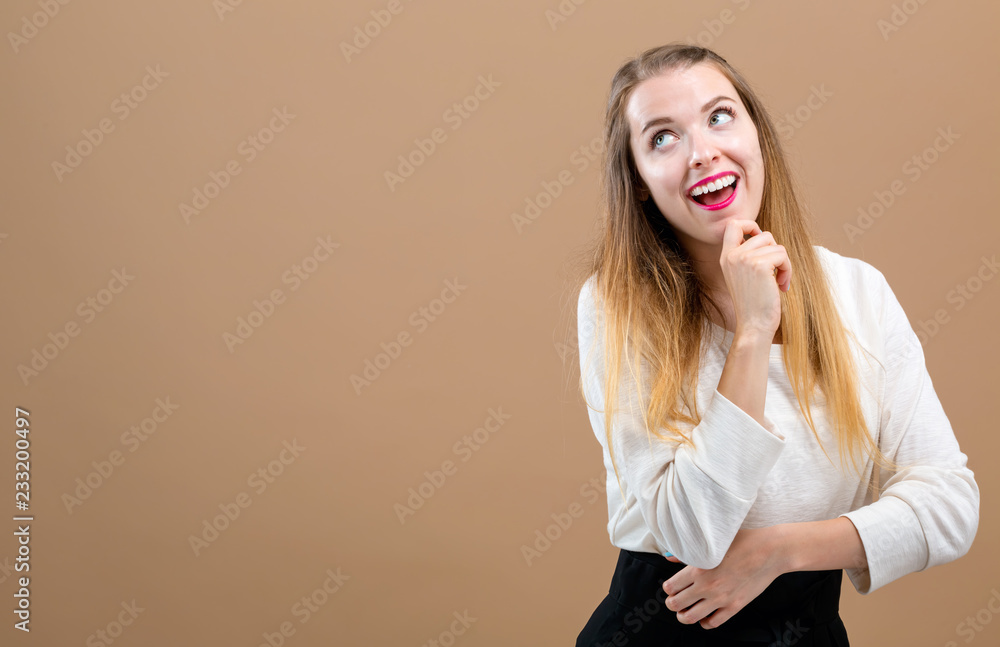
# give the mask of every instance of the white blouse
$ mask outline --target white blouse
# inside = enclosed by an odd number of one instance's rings
[[[640,408],[648,403],[650,373],[644,361],[642,367],[646,391],[640,405],[636,385],[623,356],[619,398],[612,429],[615,454],[625,500],[620,493],[605,438],[603,349],[593,275],[582,288],[578,302],[578,328],[581,370],[593,432],[603,448],[611,543],[619,548],[661,554],[672,552],[682,563],[709,570],[721,562],[738,530],[847,516],[857,529],[866,551],[867,569],[844,569],[858,592],[865,595],[904,575],[960,558],[969,550],[978,527],[980,491],[926,370],[922,346],[882,273],[865,262],[815,245],[843,322],[857,342],[850,342],[859,371],[859,394],[866,421],[882,452],[904,467],[897,473],[882,472],[875,502],[865,489],[873,476],[873,460],[867,459],[860,479],[846,457],[846,477],[840,470],[839,450],[826,416],[825,400],[818,388],[811,406],[812,417],[830,459],[825,456],[800,410],[783,365],[780,343],[771,346],[763,425],[719,393],[717,387],[734,333],[706,321],[697,397],[702,423],[680,427],[695,441],[696,450],[663,441],[646,432]]]

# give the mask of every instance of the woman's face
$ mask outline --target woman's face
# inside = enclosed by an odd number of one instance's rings
[[[641,179],[640,199],[650,196],[677,233],[681,243],[694,257],[707,258],[720,250],[727,221],[734,219],[756,220],[762,199],[764,168],[756,128],[731,82],[712,65],[701,63],[686,69],[673,70],[642,82],[634,90],[626,108],[631,133],[630,144]],[[718,177],[725,183],[730,182],[735,176],[735,183],[697,197],[691,197],[690,191],[705,180]]]

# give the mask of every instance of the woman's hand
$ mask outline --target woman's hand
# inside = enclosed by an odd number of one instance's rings
[[[663,588],[668,596],[665,603],[669,610],[677,612],[677,619],[684,624],[699,623],[705,629],[719,627],[764,591],[773,580],[784,572],[784,552],[780,547],[776,526],[763,528],[739,530],[722,562],[715,568],[707,570],[687,566],[663,583]],[[681,562],[676,556],[670,556],[668,561]]]
[[[759,333],[770,341],[780,325],[781,309],[779,290],[789,291],[792,270],[785,248],[775,242],[771,233],[762,231],[754,221],[736,219],[728,222],[725,230],[720,264],[732,301],[736,319],[736,332]],[[743,241],[746,234],[753,236],[749,240]]]

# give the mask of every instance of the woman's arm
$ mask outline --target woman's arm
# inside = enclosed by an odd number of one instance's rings
[[[840,515],[852,522],[863,543],[867,565],[862,568],[846,568],[846,573],[859,593],[866,595],[905,575],[957,559],[969,550],[977,530],[979,517],[979,489],[937,395],[926,365],[922,346],[903,309],[882,274],[873,268],[869,289],[881,302],[876,324],[883,344],[874,346],[883,369],[877,436],[881,450],[900,466],[898,471],[881,470],[878,500]]]
[[[695,447],[653,439],[643,416],[651,380],[646,363],[635,369],[643,371],[645,393],[641,394],[629,367],[623,364],[609,448],[605,432],[604,394],[605,366],[603,341],[604,311],[591,277],[581,290],[578,305],[578,322],[581,376],[592,427],[603,448],[610,478],[614,478],[610,461],[611,448],[627,496],[623,504],[636,507],[661,553],[668,550],[686,563],[701,568],[714,568],[721,562],[754,502],[759,489],[784,448],[785,438],[780,427],[759,411],[760,421],[729,399],[716,387],[703,412],[701,422],[687,430]],[[755,360],[762,362],[757,388],[762,398],[766,387],[767,352],[760,356],[752,344],[746,347],[740,343],[727,362],[730,373],[748,369]],[[737,400],[747,392],[738,386],[727,390]]]
[[[731,343],[717,389],[724,397],[747,413],[763,426],[768,422],[764,420],[765,399],[768,379],[769,357],[772,335],[765,336],[754,332],[748,333],[736,333]]]
[[[781,572],[830,570],[851,568],[860,569],[867,567],[866,554],[859,534],[853,523],[845,516],[827,520],[774,525],[778,550],[784,557],[781,567]]]

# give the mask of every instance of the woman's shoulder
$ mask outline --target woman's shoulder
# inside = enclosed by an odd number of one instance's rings
[[[888,283],[883,273],[871,264],[861,259],[840,254],[820,245],[814,245],[817,254],[831,289],[835,296],[843,300],[847,306],[852,304],[856,307],[863,307],[865,303],[877,307],[885,299]]]
[[[884,323],[887,304],[893,297],[885,276],[873,265],[861,259],[840,254],[820,245],[814,245],[818,257],[823,266],[831,293],[844,324],[853,334],[862,347],[881,361],[884,359]]]
[[[577,298],[578,310],[578,316],[588,315],[593,316],[597,303],[597,297],[596,286],[597,274],[593,273],[584,282],[581,287]]]
[[[875,280],[884,281],[884,277],[880,271],[872,265],[861,259],[840,254],[821,245],[813,245],[818,257],[823,265],[827,274],[838,280],[859,281],[863,282]]]

